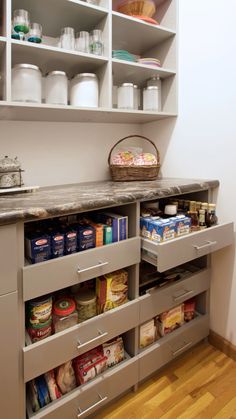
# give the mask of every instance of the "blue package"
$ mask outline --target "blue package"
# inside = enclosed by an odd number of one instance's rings
[[[42,262],[49,260],[51,256],[51,239],[49,235],[45,234],[35,233],[33,233],[28,235],[25,239],[25,254],[26,258],[30,260],[32,264]]]
[[[69,228],[65,231],[64,235],[65,241],[65,253],[66,255],[71,254],[77,252],[77,231],[74,229]]]
[[[51,235],[51,257],[53,258],[62,257],[64,254],[64,246],[65,238],[63,233],[56,232],[52,232]]]
[[[79,225],[77,228],[78,235],[77,237],[78,251],[81,251],[86,250],[90,248],[94,248],[95,247],[96,239],[96,234],[95,230],[92,226],[88,225]]]

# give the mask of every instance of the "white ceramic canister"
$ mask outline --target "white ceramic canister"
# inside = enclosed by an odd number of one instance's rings
[[[143,90],[143,110],[150,111],[158,111],[159,107],[158,103],[159,99],[159,90],[157,86],[149,86]]]
[[[68,104],[68,80],[65,72],[63,71],[51,71],[51,72],[47,74],[45,81],[45,101],[47,104],[66,105]]]
[[[122,85],[118,87],[117,107],[120,109],[134,109],[134,87],[133,83],[123,83]]]
[[[134,85],[134,109],[136,110],[140,109],[141,102],[140,99],[140,90],[137,85]]]
[[[73,106],[87,107],[91,107],[95,108],[99,106],[99,90],[98,79],[95,73],[80,73],[75,76],[71,81],[70,86],[70,104]]]
[[[42,76],[41,72],[37,66],[29,64],[18,64],[13,67],[12,72],[12,99],[13,101],[41,103],[42,99]]]
[[[157,86],[159,90],[158,93],[159,93],[158,98],[158,110],[161,111],[162,109],[162,102],[161,98],[162,92],[162,82],[159,76],[154,76],[147,80],[147,87],[152,86]]]

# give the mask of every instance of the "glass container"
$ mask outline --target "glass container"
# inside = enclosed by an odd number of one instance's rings
[[[150,111],[158,111],[159,90],[157,86],[149,86],[143,90],[143,110]]]
[[[134,109],[138,110],[139,108],[140,110],[140,90],[137,85],[134,85]]]
[[[78,314],[79,323],[80,322],[85,321],[90,318],[95,317],[97,313],[96,304],[96,296],[94,291],[90,290],[81,290],[75,297]]]
[[[55,333],[59,332],[75,325],[78,323],[78,314],[76,310],[76,306],[75,302],[72,298],[62,297],[62,298],[56,301],[55,302],[53,306],[53,325]]]
[[[20,40],[24,40],[24,36],[29,32],[29,24],[30,22],[29,17],[29,12],[23,9],[18,9],[13,11],[13,31],[18,34],[19,34],[20,38]]]
[[[67,105],[68,103],[68,80],[65,72],[61,71],[53,71],[49,73],[48,73],[45,80],[45,102],[49,104],[63,105]]]
[[[60,41],[60,47],[64,49],[73,50],[75,49],[75,32],[73,28],[69,27],[64,27],[66,28],[62,28],[61,32]]]
[[[157,86],[159,90],[158,91],[158,110],[161,111],[162,109],[161,97],[162,93],[162,82],[159,76],[154,76],[147,80],[147,87],[152,86]]]
[[[103,46],[102,35],[102,31],[97,29],[95,30],[93,30],[90,35],[90,52],[93,54],[98,55],[102,55],[103,53]]]
[[[30,27],[27,40],[29,41],[27,42],[37,43],[41,43],[42,41],[42,28],[41,24],[37,23],[32,23],[31,22]]]
[[[119,109],[134,109],[134,87],[133,83],[123,83],[122,85],[118,87],[118,91],[117,106]]]
[[[99,91],[98,80],[96,74],[92,73],[80,73],[75,76],[72,80],[70,86],[70,103],[72,106],[89,107],[98,107],[99,101]]]
[[[12,101],[41,103],[42,97],[42,76],[41,72],[37,66],[29,64],[18,64],[13,67],[12,74]]]
[[[77,33],[76,38],[76,50],[81,52],[88,53],[90,52],[90,48],[89,43],[90,45],[89,36],[89,32],[84,31],[80,31],[82,32]]]

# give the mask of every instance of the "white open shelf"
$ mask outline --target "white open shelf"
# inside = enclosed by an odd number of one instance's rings
[[[161,25],[153,25],[115,11],[117,4],[116,0],[101,0],[99,6],[93,5],[81,0],[9,0],[3,0],[5,13],[2,25],[2,34],[7,36],[0,36],[0,61],[2,76],[0,91],[0,119],[14,120],[102,122],[144,123],[175,116],[177,112],[176,40],[176,0],[156,0],[157,12],[155,17]],[[12,102],[11,87],[11,73],[13,65],[24,63],[38,65],[43,75],[54,70],[61,70],[66,72],[69,79],[78,73],[87,72],[96,73],[99,81],[99,90],[100,94],[99,107],[95,109],[74,107],[69,105],[63,106],[16,102]],[[147,79],[158,74],[162,81],[162,112],[148,112],[140,110],[127,110],[112,108],[112,83],[118,85],[124,82],[132,82],[143,88],[146,84]],[[103,30],[104,56],[99,56],[63,49],[56,46],[48,45],[50,37],[54,38],[53,45],[57,45],[57,40],[60,36],[61,28],[67,26],[74,27],[76,33],[82,30],[90,31],[96,28]],[[13,11],[19,7],[28,10],[31,22],[38,22],[42,24],[43,30],[43,39],[46,43],[37,44],[11,39],[11,19]],[[112,49],[126,49],[131,53],[146,57],[158,58],[161,63],[161,67],[150,66],[138,63],[127,62],[112,58]]]

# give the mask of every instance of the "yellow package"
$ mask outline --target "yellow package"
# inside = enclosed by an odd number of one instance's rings
[[[119,270],[112,273],[107,274],[96,279],[96,289],[98,309],[99,314],[119,306],[127,302],[128,300],[128,273],[124,270]]]

